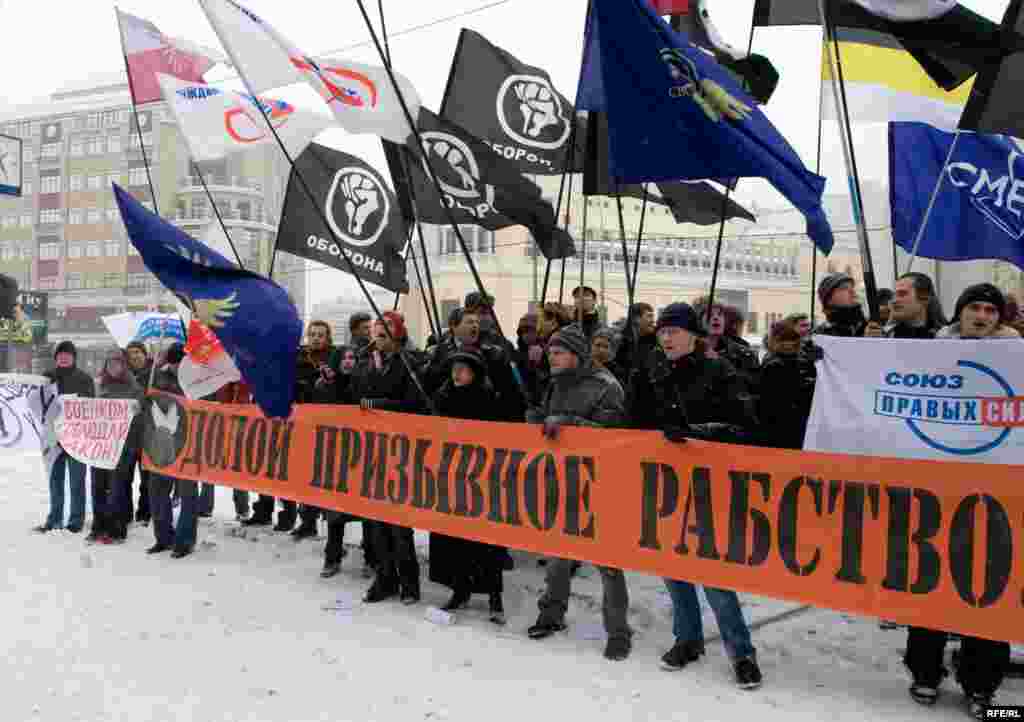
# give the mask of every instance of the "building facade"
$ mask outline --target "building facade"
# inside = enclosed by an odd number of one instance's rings
[[[147,270],[127,238],[110,185],[120,184],[148,207],[198,237],[216,221],[212,205],[218,209],[245,267],[266,273],[269,266],[287,175],[287,165],[276,148],[261,148],[197,169],[191,162],[182,135],[163,103],[147,104],[133,113],[124,72],[63,88],[43,103],[12,108],[0,117],[0,132],[24,139],[24,186],[21,198],[0,198],[0,272],[16,277],[22,289],[49,292],[49,337],[52,343],[67,338],[79,345],[84,366],[96,370],[101,356],[114,344],[100,318],[118,312],[154,309],[173,311],[173,298]],[[288,289],[301,313],[305,306],[305,262],[281,253],[275,261],[275,277]],[[48,349],[20,349],[13,366],[25,371],[32,355],[39,357],[36,367],[48,357]],[[207,180],[213,204],[198,179],[200,171]],[[150,176],[156,196],[155,207],[150,189]]]

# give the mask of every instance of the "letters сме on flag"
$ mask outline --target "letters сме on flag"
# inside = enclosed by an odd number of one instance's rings
[[[619,184],[669,180],[698,180],[710,177],[764,177],[807,218],[807,233],[821,250],[828,254],[834,242],[821,200],[826,180],[808,170],[792,147],[736,83],[731,74],[691,43],[684,34],[675,33],[643,0],[592,0],[578,98],[578,108],[607,112],[610,145],[609,162],[611,178]]]
[[[316,135],[334,124],[330,117],[295,107],[286,101],[259,97],[258,104],[247,94],[212,85],[190,83],[160,73],[158,78],[168,106],[174,115],[194,161],[199,162],[222,159],[230,153],[242,151],[263,144],[276,142],[267,125],[268,118],[291,156],[297,157]]]
[[[956,135],[919,123],[890,123],[889,130],[891,215],[893,239],[905,250],[912,252],[934,189],[942,172],[941,184],[917,251],[921,257],[949,261],[1000,259],[1024,268],[1024,200],[1018,191],[1024,172],[1024,143],[1012,137],[961,132],[949,166],[943,166]]]
[[[115,183],[114,192],[128,236],[148,268],[168,290],[190,302],[193,317],[212,329],[253,391],[254,400],[268,417],[288,418],[294,400],[295,356],[301,339],[302,325],[293,302],[286,290],[267,278],[239,268],[220,255],[146,209],[133,197]]]
[[[815,337],[825,356],[819,363],[813,404],[804,444],[804,450],[910,459],[924,459],[1018,465],[1024,461],[1024,345],[1018,340],[886,340]]]
[[[355,63],[341,58],[329,59],[314,58],[302,52],[271,25],[233,0],[200,0],[201,5],[238,71],[256,94],[302,81],[311,85],[327,103],[339,124],[351,133],[372,133],[397,143],[405,143],[412,132],[387,73],[383,67]],[[417,118],[420,105],[419,96],[410,82],[399,73],[394,74],[413,121]]]
[[[404,293],[408,291],[405,262],[400,254],[409,235],[397,200],[380,175],[362,159],[313,142],[297,160],[288,184],[278,237],[278,249],[348,272],[354,267],[360,278],[391,291]],[[311,201],[296,173],[300,173],[316,199]],[[330,228],[325,227],[320,212],[321,208]],[[342,255],[348,255],[351,266]]]
[[[202,83],[204,74],[220,60],[220,54],[213,50],[196,46],[188,41],[168,38],[151,22],[124,12],[116,10],[135,103],[140,104],[159,101],[161,97],[161,89],[156,76],[160,72],[193,83]]]

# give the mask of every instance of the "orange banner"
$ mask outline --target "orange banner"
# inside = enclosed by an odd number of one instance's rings
[[[268,420],[253,406],[229,406],[154,394],[154,407],[145,414],[146,467],[153,472],[253,491],[388,522],[563,557],[966,634],[1024,643],[1024,564],[1013,546],[1024,539],[1024,495],[1020,467],[875,458],[773,450],[696,442],[677,446],[654,432],[565,428],[554,443],[543,437],[538,426],[465,421],[320,405],[297,406],[290,421]]]

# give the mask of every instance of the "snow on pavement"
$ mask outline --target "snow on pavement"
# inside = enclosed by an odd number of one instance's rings
[[[603,660],[599,576],[587,568],[574,582],[567,633],[541,641],[527,640],[524,630],[534,621],[543,575],[533,556],[516,554],[516,570],[505,574],[508,626],[498,629],[487,621],[486,598],[478,597],[453,627],[438,626],[423,619],[427,606],[444,604],[449,591],[423,580],[423,603],[407,608],[393,601],[367,606],[359,601],[369,582],[359,575],[358,524],[348,525],[349,555],[338,578],[319,579],[324,538],[296,543],[287,535],[241,528],[234,522],[230,490],[219,488],[214,519],[201,521],[197,553],[179,561],[143,553],[153,541],[151,528],[133,526],[124,546],[86,546],[83,534],[30,532],[46,516],[47,492],[38,458],[0,456],[0,553],[7,572],[0,592],[3,719],[15,721],[339,721],[586,719],[798,722],[804,720],[967,720],[959,690],[948,680],[937,708],[925,709],[910,701],[901,656],[906,632],[880,630],[875,619],[852,617],[825,610],[797,611],[795,604],[746,596],[746,615],[755,624],[794,612],[753,632],[766,685],[756,692],[737,690],[720,641],[709,642],[706,658],[674,674],[659,669],[657,661],[671,643],[671,606],[660,580],[629,573],[634,649],[629,661],[614,663]],[[999,701],[1024,705],[1024,681],[1007,680]],[[712,616],[705,610],[705,634],[718,634]],[[426,534],[416,534],[422,556],[426,553]]]

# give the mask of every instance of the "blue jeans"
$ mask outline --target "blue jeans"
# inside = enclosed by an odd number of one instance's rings
[[[149,498],[155,539],[158,544],[169,547],[190,548],[196,544],[198,518],[197,513],[198,498],[197,493],[197,482],[175,479],[152,472],[149,476],[150,486]],[[181,500],[177,524],[174,523],[171,496],[172,487],[176,487]]]
[[[177,484],[177,489],[181,502],[177,522],[175,527],[174,544],[175,548],[190,549],[196,544],[197,538],[198,514],[199,508],[198,485],[196,481],[178,479]]]
[[[710,606],[716,618],[726,652],[732,661],[755,656],[755,652],[748,627],[742,613],[738,598],[735,591],[704,587],[704,591]],[[664,579],[673,603],[673,632],[677,642],[692,641],[703,643],[704,639],[701,612],[696,587],[690,582],[668,579]]]
[[[85,497],[85,484],[86,466],[61,450],[52,467],[50,475],[50,509],[46,524],[49,528],[63,528],[65,474],[70,478],[70,509],[67,527],[81,529],[84,522],[86,502]]]

